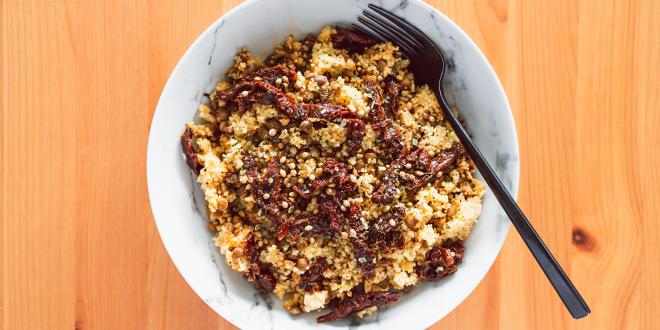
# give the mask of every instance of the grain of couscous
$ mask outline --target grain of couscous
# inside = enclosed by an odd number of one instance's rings
[[[181,140],[187,163],[196,174],[206,199],[211,229],[216,232],[215,242],[231,268],[241,273],[263,293],[271,293],[284,300],[283,306],[293,314],[330,308],[330,312],[318,318],[320,323],[354,315],[361,317],[374,313],[378,307],[398,301],[404,291],[423,280],[438,280],[454,272],[463,257],[463,243],[480,214],[483,185],[473,177],[474,169],[455,135],[443,116],[435,96],[427,86],[417,86],[399,49],[390,43],[380,43],[364,35],[338,27],[326,27],[318,35],[296,40],[290,36],[263,61],[255,58],[244,48],[235,58],[235,63],[209,96],[210,104],[199,106],[199,123],[188,123]]]

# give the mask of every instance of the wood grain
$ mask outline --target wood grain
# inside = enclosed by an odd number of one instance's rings
[[[0,324],[6,329],[233,329],[199,300],[171,264],[155,230],[147,198],[145,172],[146,143],[151,116],[166,79],[181,55],[202,30],[239,0],[86,1],[74,0],[33,1],[1,0],[1,137],[2,191],[0,239]],[[485,52],[503,82],[513,109],[519,134],[522,166],[519,202],[593,309],[592,316],[573,322],[516,234],[512,231],[494,267],[467,300],[432,329],[653,329],[660,320],[660,290],[656,280],[660,270],[656,249],[660,249],[660,224],[654,217],[660,213],[660,158],[657,153],[660,142],[660,63],[660,2],[655,0],[563,1],[484,0],[464,1],[439,0],[430,2],[459,24]]]

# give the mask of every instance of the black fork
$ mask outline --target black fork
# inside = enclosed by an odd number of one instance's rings
[[[449,122],[456,134],[518,232],[567,308],[574,319],[578,319],[584,317],[590,313],[590,309],[561,267],[553,256],[496,174],[467,133],[455,115],[451,112],[443,93],[441,83],[445,69],[445,60],[440,50],[424,33],[404,19],[376,5],[369,4],[368,8],[357,20],[364,25],[353,24],[353,28],[383,41],[389,41],[399,46],[404,55],[410,60],[410,69],[415,76],[415,82],[419,85],[427,85],[432,89],[440,103],[444,116]]]

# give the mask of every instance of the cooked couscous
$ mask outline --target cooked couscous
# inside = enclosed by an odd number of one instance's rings
[[[439,104],[428,86],[417,86],[398,48],[390,43],[380,43],[362,34],[338,27],[326,27],[318,35],[296,40],[290,36],[264,61],[255,58],[244,48],[235,58],[235,63],[209,96],[210,103],[199,107],[199,121],[188,123],[181,140],[187,163],[196,174],[208,206],[209,228],[216,233],[215,242],[231,268],[241,273],[262,292],[271,293],[284,300],[283,305],[291,314],[331,309],[317,320],[323,322],[354,315],[361,317],[374,313],[378,307],[395,302],[414,285],[423,280],[436,280],[453,273],[463,257],[463,243],[481,212],[482,184],[473,177],[474,168],[448,123],[444,120]]]

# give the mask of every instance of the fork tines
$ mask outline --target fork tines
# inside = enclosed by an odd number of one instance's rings
[[[358,21],[365,27],[354,23],[353,28],[364,33],[366,33],[382,41],[389,41],[399,46],[403,53],[409,58],[419,55],[428,47],[435,47],[435,45],[417,28],[398,16],[380,7],[373,4],[368,4],[369,9],[365,9],[362,16],[358,17]]]

